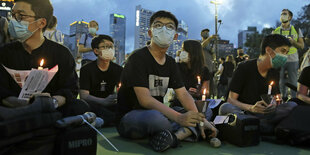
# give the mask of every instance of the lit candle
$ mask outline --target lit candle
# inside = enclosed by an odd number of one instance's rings
[[[278,106],[281,102],[281,100],[279,96],[280,95],[276,95],[276,102]]]
[[[203,115],[204,114],[206,110],[206,102],[205,104],[206,96],[206,87],[203,92],[202,99],[202,103],[203,105],[202,110]],[[204,126],[204,122],[201,121],[200,124],[200,126]]]
[[[43,70],[44,59],[43,58],[40,62],[40,67],[39,65],[38,70]]]
[[[206,87],[203,92],[202,99],[202,101],[205,101],[206,97]]]
[[[274,82],[272,80],[270,84],[268,87],[268,95],[271,95],[272,87],[272,86]]]
[[[198,84],[199,86],[201,84],[201,80],[200,76],[197,76]]]
[[[121,81],[118,85],[117,92],[118,92],[121,86]]]

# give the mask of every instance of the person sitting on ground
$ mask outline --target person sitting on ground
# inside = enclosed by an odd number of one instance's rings
[[[147,137],[151,137],[150,144],[155,151],[163,151],[176,145],[177,140],[183,140],[187,137],[197,141],[200,134],[206,139],[204,129],[212,129],[211,137],[216,137],[216,129],[208,123],[203,114],[199,113],[192,97],[186,90],[182,81],[179,70],[173,58],[167,55],[166,53],[170,45],[178,36],[176,32],[178,24],[178,21],[172,13],[165,11],[158,11],[153,14],[150,19],[150,28],[148,32],[151,39],[150,45],[134,51],[128,60],[122,73],[121,80],[122,85],[118,93],[118,121],[117,129],[120,136],[132,139],[138,139]],[[168,88],[173,88],[179,100],[184,108],[183,113],[175,110],[163,104],[163,99]],[[197,123],[204,122],[200,127],[201,131],[197,132]]]
[[[75,69],[75,62],[69,50],[64,46],[49,40],[43,36],[43,32],[48,24],[53,14],[53,8],[49,0],[15,0],[15,3],[12,9],[12,18],[9,23],[9,31],[12,38],[17,41],[5,45],[0,48],[0,102],[13,107],[27,106],[29,104],[27,100],[23,100],[18,98],[21,91],[21,87],[15,81],[3,66],[16,70],[30,70],[39,66],[41,59],[45,60],[44,68],[48,68],[50,69],[58,65],[58,71],[48,85],[43,91],[44,94],[52,97],[54,104],[63,115],[63,117],[74,115],[82,114],[88,111],[89,107],[85,102],[76,99],[78,91],[78,78]]]
[[[51,20],[43,34],[47,39],[54,41],[62,45],[63,45],[64,41],[64,37],[63,33],[59,30],[56,29],[57,25],[57,19],[54,15]]]
[[[97,60],[91,62],[87,64],[81,68],[80,77],[80,91],[81,99],[84,99],[90,105],[91,109],[96,115],[100,117],[105,121],[105,125],[109,125],[115,121],[115,110],[117,96],[115,91],[117,87],[119,87],[121,73],[123,69],[122,67],[116,64],[111,61],[115,54],[114,41],[110,36],[106,35],[99,35],[93,39],[91,45],[94,52],[97,56]]]
[[[201,45],[198,41],[192,40],[185,40],[182,45],[182,49],[180,53],[180,62],[178,63],[177,64],[180,70],[181,76],[184,83],[186,89],[192,96],[195,100],[201,100],[201,96],[203,92],[204,89],[206,89],[206,97],[210,96],[209,95],[209,83],[210,77],[208,68],[206,67],[205,66],[203,58],[204,58]],[[177,98],[175,98],[171,104],[170,106],[172,107],[177,106],[181,106],[181,104]],[[206,112],[207,120],[210,120],[212,116],[212,112],[209,108]],[[198,86],[198,75],[200,84]]]
[[[273,133],[274,127],[278,122],[288,115],[291,110],[297,105],[295,102],[289,102],[281,104],[276,107],[276,104],[271,104],[267,103],[261,99],[261,95],[265,94],[269,91],[268,84],[269,86],[272,80],[274,83],[271,90],[271,95],[280,96],[279,87],[279,68],[285,64],[287,58],[287,54],[291,45],[288,39],[281,35],[273,34],[274,35],[269,35],[264,38],[261,45],[261,53],[258,59],[254,59],[242,62],[238,66],[233,75],[230,87],[228,102],[220,106],[219,113],[221,115],[226,115],[230,113],[238,113],[252,115],[257,116],[260,120],[261,133]]]

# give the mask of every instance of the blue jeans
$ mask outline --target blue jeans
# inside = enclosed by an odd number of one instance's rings
[[[288,62],[281,68],[280,73],[280,90],[282,94],[282,97],[287,97],[287,87],[285,85],[286,81],[287,82],[295,86],[297,86],[297,82],[298,68],[298,62]],[[296,96],[296,92],[292,90],[291,91],[291,98],[295,98]],[[285,76],[285,72],[286,70],[288,74],[288,78],[286,80]]]
[[[170,120],[160,112],[156,110],[133,110],[124,115],[123,118],[122,118],[118,127],[118,131],[121,136],[124,137],[132,139],[140,139],[151,136],[158,132],[162,130],[168,130],[172,132],[175,132],[181,128],[183,127],[177,123]],[[193,132],[192,136],[187,140],[192,141],[197,141],[200,133],[196,130],[196,128],[191,127],[187,127]],[[172,107],[177,111],[183,111],[184,113],[184,109],[180,107]],[[208,109],[206,113],[207,117],[210,117],[210,111],[212,114],[212,109]]]
[[[291,102],[291,101],[279,105],[274,112],[266,114],[259,114],[247,112],[245,112],[241,109],[238,107],[227,102],[220,106],[219,111],[219,115],[226,115],[230,113],[248,114],[251,115],[258,117],[260,120],[260,129],[261,133],[269,133],[273,132],[275,125],[279,123],[282,119],[289,115],[290,111],[297,105],[295,102]]]

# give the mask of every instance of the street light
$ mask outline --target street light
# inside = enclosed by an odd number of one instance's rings
[[[222,2],[217,0],[213,1],[211,1],[209,2],[215,5],[215,35],[218,35],[218,28],[217,27],[218,21],[217,6],[218,5],[222,4]],[[218,49],[217,45],[218,43],[217,42],[218,38],[216,38],[215,41],[215,47],[216,61],[218,57]]]

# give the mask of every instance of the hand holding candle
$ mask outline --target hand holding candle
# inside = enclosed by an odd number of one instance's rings
[[[270,84],[268,87],[268,95],[271,95],[272,87],[272,86],[274,83],[272,80]]]

